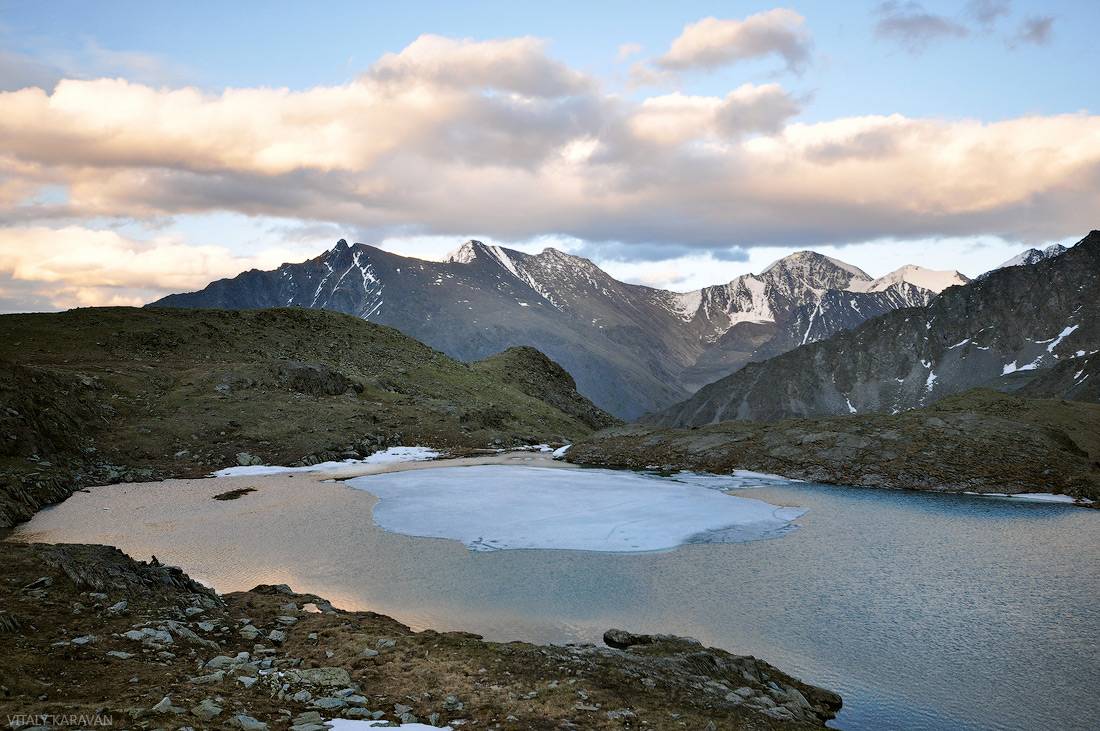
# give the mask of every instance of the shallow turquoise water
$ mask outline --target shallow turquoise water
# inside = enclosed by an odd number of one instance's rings
[[[41,540],[101,540],[143,557],[153,552],[224,590],[247,588],[262,581],[287,581],[299,589],[329,596],[341,606],[382,611],[418,628],[463,629],[501,640],[597,642],[607,627],[688,635],[735,652],[758,655],[797,677],[842,693],[846,704],[835,725],[849,729],[1090,729],[1100,728],[1100,697],[1095,690],[1100,671],[1100,512],[1064,505],[1014,502],[974,497],[786,484],[759,488],[741,493],[778,505],[802,506],[810,511],[796,521],[798,529],[781,538],[751,543],[683,546],[670,552],[622,554],[551,550],[469,552],[456,542],[386,534],[355,510],[294,507],[300,530],[271,529],[286,524],[289,516],[251,509],[245,497],[229,518],[184,519],[170,508],[173,498],[151,485],[93,491],[94,498],[129,518],[106,527],[101,509],[71,501],[41,514],[21,532]],[[579,471],[577,479],[598,479],[598,475]]]

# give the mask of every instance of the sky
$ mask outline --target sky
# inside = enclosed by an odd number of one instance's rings
[[[341,238],[435,260],[470,237],[534,253],[550,245],[586,257],[623,280],[683,291],[731,280],[797,250],[812,249],[849,262],[877,277],[907,263],[977,275],[1031,246],[1075,242],[1100,224],[1100,86],[1095,80],[1094,39],[1100,27],[1100,2],[992,0],[866,2],[492,3],[0,2],[0,311],[52,310],[91,305],[135,305],[245,270],[312,258]]]

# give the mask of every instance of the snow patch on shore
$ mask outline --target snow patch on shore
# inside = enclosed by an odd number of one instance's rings
[[[1045,502],[1069,504],[1091,504],[1093,501],[1083,498],[1079,499],[1069,495],[1048,493],[1018,493],[1014,494],[1000,493],[983,493],[967,491],[963,494],[985,497],[991,497],[1016,500],[1036,502]]]
[[[669,478],[675,481],[723,491],[729,490],[748,489],[780,485],[786,485],[805,481],[788,478],[778,475],[745,470],[734,470],[728,475],[712,473],[683,471],[674,474]]]
[[[431,460],[440,456],[440,452],[430,448],[416,446],[412,447],[396,446],[370,455],[363,459],[349,459],[341,461],[331,461],[303,466],[292,466],[255,465],[230,467],[215,471],[211,476],[218,477],[233,477],[305,472],[323,472],[355,465],[374,464],[387,464],[403,462]]]
[[[723,491],[671,478],[611,470],[567,470],[522,466],[478,466],[432,469],[430,477],[421,472],[401,472],[355,478],[345,484],[378,496],[373,515],[376,524],[386,530],[407,535],[458,540],[475,552],[508,549],[560,549],[614,552],[664,551],[688,543],[733,543],[777,537],[793,529],[791,523],[806,511],[800,508],[775,506],[760,500],[726,495]]]

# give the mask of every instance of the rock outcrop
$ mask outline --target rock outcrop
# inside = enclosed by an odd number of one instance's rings
[[[928,408],[896,414],[864,414],[814,419],[790,419],[764,423],[732,421],[684,430],[639,424],[608,429],[571,446],[565,459],[582,465],[670,471],[681,469],[722,473],[743,469],[832,484],[952,492],[968,491],[1001,493],[1052,492],[1100,502],[1100,405],[1045,399],[1027,399],[990,391],[974,391],[945,399]]]

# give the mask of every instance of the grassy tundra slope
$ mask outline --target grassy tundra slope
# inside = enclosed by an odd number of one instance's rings
[[[492,367],[473,367],[450,358],[390,328],[333,312],[296,309],[245,311],[100,308],[53,314],[4,315],[0,324],[0,527],[28,517],[41,506],[62,499],[80,485],[202,474],[245,458],[283,464],[363,455],[392,444],[424,444],[442,447],[478,447],[573,440],[613,420],[573,390],[571,379],[544,380],[542,397],[571,408],[569,414],[514,384],[529,378],[520,371],[532,358],[515,360],[508,380]]]

